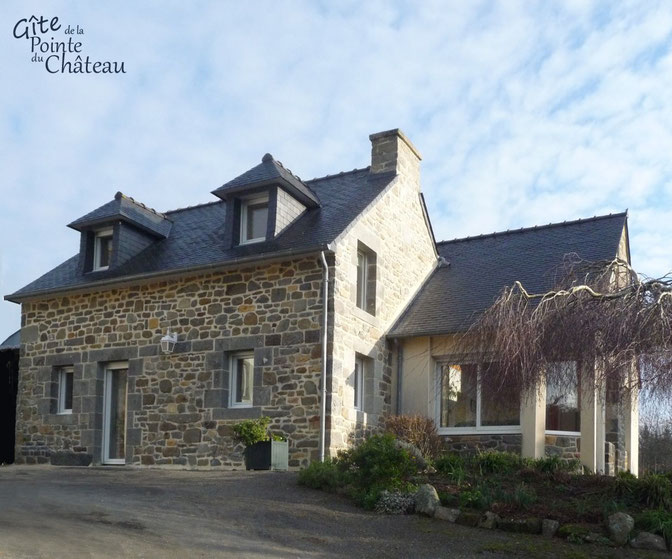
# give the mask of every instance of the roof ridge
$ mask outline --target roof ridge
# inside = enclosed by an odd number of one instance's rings
[[[119,190],[115,195],[115,199],[119,200],[119,199],[123,198],[144,209],[164,219],[167,219],[164,213],[159,212],[152,208],[147,206],[143,203],[136,200],[132,197],[128,196],[124,194]]]
[[[520,228],[511,230],[499,231],[491,233],[440,241],[436,243],[437,245],[453,243],[494,237],[547,229],[555,227],[563,227],[596,221],[616,217],[628,217],[628,211],[626,211],[590,217],[567,221],[551,223]]]
[[[277,164],[294,178],[300,182],[304,184],[306,183],[302,179],[287,167],[280,161],[275,159],[270,153],[267,153],[262,160],[263,163],[266,156],[270,156],[270,160],[276,163]]]
[[[198,208],[212,205],[226,203],[222,200],[216,200],[214,201],[206,202],[199,204],[178,208],[171,210],[167,210],[164,214],[171,214],[179,212]]]
[[[351,174],[358,172],[369,171],[371,166],[369,166],[362,168],[356,168],[349,171],[343,171],[336,173],[332,174],[328,174],[324,176],[320,177],[316,177],[305,182],[313,182],[330,178]]]

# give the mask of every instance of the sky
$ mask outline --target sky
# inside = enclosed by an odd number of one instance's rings
[[[672,271],[672,12],[671,2],[512,1],[388,1],[150,2],[39,2],[4,0],[0,5],[0,171],[0,294],[6,296],[78,252],[79,234],[65,225],[110,200],[118,190],[160,211],[216,200],[210,191],[255,165],[267,151],[304,179],[367,166],[370,159],[369,133],[400,127],[422,153],[422,185],[436,237],[441,240],[628,210],[633,267],[651,277]],[[37,38],[46,49],[69,38],[82,43],[80,56],[95,61],[123,62],[125,73],[99,74],[50,73],[43,62],[30,61]],[[0,341],[20,327],[20,306],[0,301]],[[57,18],[60,29],[25,38],[18,22],[31,17]],[[67,26],[84,32],[66,36]]]

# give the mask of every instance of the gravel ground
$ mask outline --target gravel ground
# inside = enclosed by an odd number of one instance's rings
[[[265,472],[195,472],[171,470],[135,470],[127,468],[74,468],[34,466],[26,467],[10,466],[0,468],[0,559],[45,558],[90,558],[127,557],[158,558],[263,557],[267,558],[314,557],[420,558],[441,557],[557,557],[571,559],[594,557],[658,557],[589,546],[574,546],[533,536],[518,536],[457,526],[441,521],[414,516],[394,517],[365,512],[351,505],[345,498],[296,486],[296,474]]]

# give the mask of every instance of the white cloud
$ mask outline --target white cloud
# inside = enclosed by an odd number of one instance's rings
[[[0,64],[7,87],[0,89],[0,167],[3,171],[2,187],[0,292],[11,293],[76,252],[79,237],[64,225],[105,202],[119,189],[160,210],[212,200],[209,191],[256,163],[267,150],[306,178],[369,164],[368,133],[398,126],[404,129],[423,154],[423,184],[437,236],[444,239],[631,208],[631,243],[636,266],[654,276],[672,269],[668,246],[672,228],[671,189],[672,115],[667,106],[672,84],[672,7],[665,3],[595,3],[461,2],[237,3],[126,2],[114,4],[49,2],[40,6],[41,13],[84,27],[85,51],[95,58],[125,61],[128,74],[113,76],[50,75],[28,60],[26,43],[12,38],[6,25],[1,37]],[[0,303],[0,338],[18,325],[18,306]],[[11,23],[32,13],[22,1],[2,3],[0,19]]]

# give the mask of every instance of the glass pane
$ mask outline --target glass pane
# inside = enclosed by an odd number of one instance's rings
[[[553,363],[548,367],[546,393],[546,430],[580,432],[580,402],[579,379],[576,362]]]
[[[110,387],[109,410],[109,436],[108,459],[125,459],[125,441],[126,419],[126,390],[127,370],[123,369],[109,371],[110,376],[109,389]]]
[[[236,358],[236,377],[235,398],[235,402],[238,403],[252,404],[253,374],[253,357]]]
[[[111,257],[112,243],[112,239],[111,235],[106,237],[99,237],[100,259],[99,266],[104,267],[109,266],[110,261]]]
[[[361,252],[358,252],[357,275],[357,283],[356,290],[357,288],[356,303],[359,308],[365,309],[366,305],[366,275],[367,259],[365,254]]]
[[[246,230],[247,240],[265,238],[266,234],[268,217],[268,203],[266,202],[256,204],[251,204],[247,206],[247,232]]]
[[[461,365],[454,365],[442,364],[440,371],[441,388],[440,401],[440,427],[472,427],[476,426],[477,366],[473,364]]]
[[[361,385],[362,363],[358,358],[355,362],[355,369],[353,375],[354,400],[353,404],[355,408],[361,408],[361,398],[360,389]]]
[[[64,409],[68,410],[72,410],[73,388],[73,372],[66,372],[63,379],[65,384],[64,389],[65,389],[64,398]]]
[[[520,425],[520,394],[519,390],[505,386],[500,387],[496,391],[484,385],[481,391],[481,426],[516,426]],[[497,363],[487,363],[483,365],[487,370],[488,374],[497,374]]]

